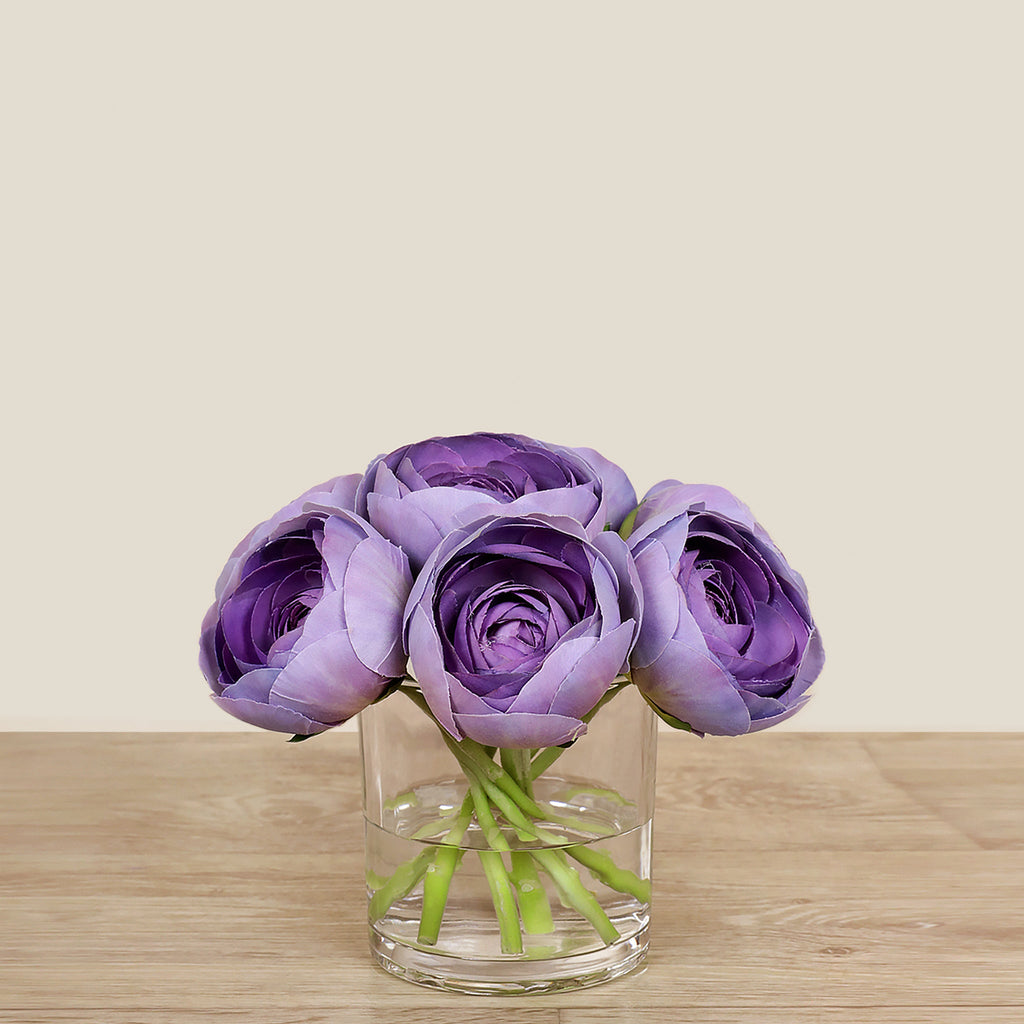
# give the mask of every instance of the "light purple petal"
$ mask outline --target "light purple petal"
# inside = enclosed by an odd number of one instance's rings
[[[634,668],[632,677],[639,689],[664,711],[701,732],[716,735],[738,735],[748,732],[750,725],[750,717],[743,699],[733,685],[728,674],[706,650],[689,646],[676,640],[671,640],[655,663],[645,668]]]
[[[291,648],[292,656],[296,656],[309,646],[346,629],[343,607],[344,596],[342,591],[335,591],[323,595],[303,621],[301,635],[296,639]]]
[[[362,478],[362,474],[350,474],[335,478],[318,488],[319,491],[325,491],[330,495],[331,501],[336,508],[351,511],[355,511],[355,498],[358,486]]]
[[[449,733],[457,739],[462,738],[453,716],[449,684],[454,679],[445,670],[440,642],[427,613],[421,606],[414,606],[407,623],[409,658],[412,671],[433,714]]]
[[[757,732],[780,723],[794,716],[807,702],[810,698],[806,696],[788,705],[777,705],[783,710],[755,719],[751,719],[750,732]]]
[[[555,696],[550,707],[550,713],[581,717],[594,707],[618,675],[624,663],[635,632],[633,621],[627,620],[615,629],[603,636],[595,646],[583,655],[567,677]]]
[[[793,682],[789,690],[789,700],[793,701],[804,693],[816,679],[822,670],[826,659],[819,629],[813,627],[804,655]]]
[[[678,583],[672,571],[668,553],[661,543],[653,540],[634,559],[643,590],[644,611],[639,634],[631,659],[634,669],[646,667],[658,658],[675,632],[683,612],[683,597]]]
[[[744,661],[765,669],[784,661],[793,653],[795,642],[793,631],[785,617],[769,604],[759,602],[755,607],[755,617],[753,625],[753,636],[747,649],[742,656]]]
[[[245,674],[236,682],[230,686],[225,688],[225,692],[230,691],[229,696],[233,699],[244,699],[266,703],[269,699],[269,694],[281,670],[274,668],[265,667],[253,670]]]
[[[421,566],[435,546],[442,540],[444,535],[426,513],[404,499],[397,499],[373,493],[367,496],[369,520],[380,533],[401,547],[406,553],[413,568]]]
[[[353,516],[331,516],[324,522],[324,535],[321,544],[321,556],[333,589],[340,589],[353,553],[358,545],[362,543],[368,535],[379,536],[372,526],[357,517]]]
[[[429,489],[412,492],[401,499],[403,507],[415,508],[427,516],[443,537],[459,526],[487,515],[504,514],[505,508],[495,497],[484,491],[451,487],[434,487]]]
[[[304,735],[309,735],[323,731],[330,726],[323,722],[285,708],[268,703],[272,687],[280,673],[279,669],[261,668],[246,674],[235,683],[226,687],[220,695],[211,695],[219,707],[246,723],[274,731]]]
[[[538,671],[529,678],[508,710],[516,712],[546,713],[552,709],[552,702],[567,679],[585,655],[600,643],[598,637],[584,636],[560,644],[547,655]]]
[[[638,570],[628,545],[617,533],[606,531],[593,540],[594,545],[611,563],[617,578],[620,609],[620,619],[633,618],[639,625],[643,616],[643,592]]]
[[[676,514],[685,510],[704,510],[721,516],[752,531],[756,528],[756,522],[748,506],[725,488],[716,485],[702,484],[685,484],[675,480],[664,480],[653,486],[644,497],[637,519],[641,522],[646,521],[648,517],[665,513]]]
[[[506,505],[502,511],[508,515],[525,515],[537,513],[553,516],[562,516],[571,518],[587,527],[587,534],[592,537],[603,530],[604,524],[590,524],[599,506],[599,501],[592,488],[589,484],[575,487],[536,491],[518,498]]]
[[[266,730],[299,735],[315,735],[333,726],[315,721],[287,708],[265,704],[243,698],[235,699],[225,695],[210,694],[213,701],[222,709],[243,722]]]
[[[586,732],[586,725],[577,719],[553,714],[512,713],[507,714],[472,715],[462,714],[457,715],[458,726],[463,734],[481,744],[509,749],[522,749],[548,747],[570,742]]]
[[[387,681],[358,661],[346,632],[336,632],[306,647],[283,669],[275,682],[270,695],[272,702],[321,721],[342,722],[356,714],[378,697]]]
[[[610,524],[614,530],[618,530],[626,516],[637,506],[637,499],[634,487],[625,472],[616,464],[612,462],[592,448],[576,448],[575,451],[586,459],[597,473],[602,483],[606,522]]]
[[[391,669],[395,671],[388,672],[388,662],[401,638],[403,612],[412,581],[406,557],[401,551],[383,538],[375,536],[362,541],[354,550],[349,561],[343,585],[345,619],[353,649],[361,662],[376,673],[400,675],[403,667],[392,659]]]

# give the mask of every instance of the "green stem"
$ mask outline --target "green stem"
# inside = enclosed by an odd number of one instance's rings
[[[443,816],[422,826],[413,833],[409,838],[418,841],[430,839],[443,833],[449,833],[453,826],[450,816]]]
[[[493,850],[480,850],[478,855],[490,888],[499,926],[501,949],[504,954],[521,954],[523,950],[523,943],[511,881],[505,868],[501,853]]]
[[[501,856],[501,852],[511,852],[511,848],[497,824],[490,809],[485,792],[478,778],[469,774],[470,791],[478,823],[492,849],[488,851],[480,851],[478,855],[490,889],[498,922],[502,952],[508,954],[523,953],[522,938],[511,881]]]
[[[568,840],[540,826],[535,822],[529,820],[513,800],[493,783],[483,778],[481,784],[486,794],[516,831],[520,840],[526,842],[532,841],[541,842],[551,846],[567,845]]]
[[[584,887],[577,871],[568,864],[562,851],[552,850],[533,850],[530,854],[552,879],[567,904],[583,916],[591,923],[605,943],[610,945],[622,937],[601,907],[595,895]]]
[[[423,899],[418,939],[422,944],[436,945],[452,879],[464,855],[459,845],[472,819],[473,803],[472,795],[467,793],[457,817],[443,841],[445,845],[437,850],[433,864],[429,865],[424,878]]]
[[[610,888],[633,896],[642,903],[649,903],[651,898],[651,883],[649,879],[642,879],[635,873],[617,866],[608,854],[582,846],[566,847],[566,853],[587,867],[591,874]]]
[[[439,725],[440,735],[468,778],[475,779],[486,795],[517,830],[524,841],[535,840],[563,846],[566,840],[528,821],[517,808],[516,804],[529,814],[577,830],[587,830],[589,826],[578,819],[558,817],[545,812],[538,804],[523,792],[512,777],[488,755],[486,748],[468,738],[457,742]],[[429,709],[420,693],[402,688],[404,692],[429,715]],[[486,831],[485,819],[489,821],[497,828],[489,809],[485,808],[486,819],[481,818],[481,808],[477,807],[478,824]],[[503,851],[510,849],[502,836]]]
[[[494,818],[483,786],[477,777],[470,775],[469,779],[470,791],[478,824],[489,846],[497,852],[510,852],[511,847]]]
[[[530,751],[526,749],[501,749],[501,763],[506,772],[513,777],[521,789],[528,797],[533,798]]]
[[[466,771],[472,770],[485,786],[489,783],[517,804],[521,810],[537,819],[549,821],[575,831],[610,835],[614,830],[575,817],[552,814],[550,808],[546,810],[523,791],[512,777],[498,764],[488,758],[479,744],[467,738],[458,743],[444,733],[445,741]],[[564,843],[565,839],[552,840],[550,832],[543,835],[538,831],[538,836],[548,842]],[[503,801],[497,805],[506,813]],[[489,788],[489,794],[494,801],[493,790]],[[495,802],[501,801],[500,795]],[[536,826],[532,828],[537,832]]]
[[[549,901],[532,856],[526,851],[514,851],[511,855],[511,868],[510,876],[515,887],[523,925],[528,934],[536,935],[549,934],[555,929]],[[530,751],[517,749],[502,749],[501,754],[502,763],[529,797],[533,796],[530,775]]]
[[[543,828],[533,818],[593,833],[596,823],[553,815],[533,799],[532,782],[562,754],[562,748],[543,749],[531,760],[529,750],[500,750],[501,765],[493,761],[495,751],[467,738],[457,742],[439,725],[440,734],[470,783],[459,821],[468,814],[470,805],[490,849],[478,853],[492,895],[504,953],[517,954],[523,951],[520,917],[528,934],[540,934],[553,930],[550,905],[536,870],[538,864],[553,881],[562,902],[587,918],[607,945],[621,937],[593,893],[587,889],[561,849],[537,849],[513,852],[492,811],[492,803],[522,838],[562,847],[567,841]],[[452,876],[464,852],[446,844],[424,864],[424,912],[421,919],[421,942],[436,942]],[[632,873],[616,867],[611,858],[581,846],[568,851],[610,888],[632,894],[645,901],[649,898],[649,885]],[[629,683],[625,681],[610,688],[586,717],[587,721]],[[429,707],[419,689],[402,687],[402,691],[431,718]],[[445,843],[459,843],[470,820],[458,832],[450,831]],[[511,873],[506,869],[502,853],[510,853]],[[518,915],[513,887],[519,898]],[[392,877],[381,892],[396,880]]]
[[[533,935],[548,934],[554,930],[554,925],[549,902],[535,865],[532,855],[526,851],[512,851],[511,856],[511,869],[509,876],[515,889],[523,926],[527,933]]]
[[[434,861],[428,868],[424,877],[423,900],[418,936],[418,942],[427,945],[433,945],[437,942],[442,921],[453,876],[463,857],[464,851],[454,847],[445,846],[437,850]]]
[[[384,885],[375,891],[369,902],[369,917],[371,921],[379,920],[396,900],[401,899],[408,895],[428,870],[436,851],[428,850],[400,866]]]

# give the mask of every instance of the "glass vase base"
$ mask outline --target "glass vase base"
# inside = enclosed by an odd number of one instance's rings
[[[500,995],[544,994],[595,986],[623,976],[640,968],[645,960],[648,947],[648,928],[646,924],[627,938],[597,950],[565,957],[512,960],[472,959],[426,951],[421,947],[405,945],[370,929],[370,947],[373,958],[384,970],[417,985],[467,994]]]

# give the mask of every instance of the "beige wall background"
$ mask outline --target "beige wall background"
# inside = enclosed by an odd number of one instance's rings
[[[3,729],[242,730],[211,703],[195,662],[198,627],[224,559],[247,529],[310,485],[337,473],[361,471],[375,454],[433,434],[497,428],[597,448],[627,468],[640,492],[664,477],[725,484],[748,502],[807,580],[829,659],[810,706],[782,729],[1013,730],[1024,728],[1024,682],[1017,653],[1021,615],[1021,283],[1024,266],[1022,5],[996,2],[472,3],[8,2],[0,6],[0,326],[3,338]]]

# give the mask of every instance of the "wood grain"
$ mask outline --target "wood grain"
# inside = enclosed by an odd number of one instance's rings
[[[362,832],[356,736],[334,733],[291,747],[272,734],[6,734],[0,734],[0,1022],[209,1022],[436,1021],[589,1024],[598,1020],[757,1022],[1002,1022],[1024,1018],[1024,735],[764,734],[719,742],[671,734],[660,739],[652,952],[644,971],[604,986],[569,994],[517,999],[462,997],[420,989],[386,975],[369,962],[362,885]]]

